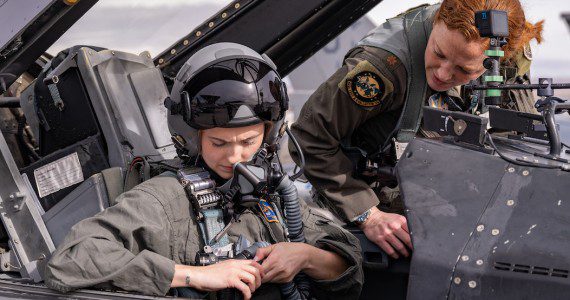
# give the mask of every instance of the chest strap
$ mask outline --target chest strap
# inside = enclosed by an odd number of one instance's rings
[[[404,104],[401,116],[398,122],[396,137],[397,142],[407,143],[412,140],[419,128],[420,124],[422,109],[426,97],[427,87],[427,81],[425,71],[425,64],[424,57],[428,39],[431,28],[431,18],[426,18],[423,14],[430,13],[433,7],[424,7],[419,9],[406,13],[403,20],[404,24],[404,31],[408,45],[410,57],[408,72],[408,89],[405,103]]]
[[[214,180],[210,178],[209,172],[200,167],[190,167],[188,168],[183,168],[177,171],[177,177],[179,181],[184,188],[188,198],[191,203],[193,211],[200,229],[200,235],[205,246],[208,246],[214,249],[223,247],[229,245],[229,240],[227,236],[222,237],[212,245],[210,243],[218,233],[222,231],[225,226],[222,205],[222,196],[219,191],[215,188],[216,185]]]

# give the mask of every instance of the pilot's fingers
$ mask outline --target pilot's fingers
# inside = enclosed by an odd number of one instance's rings
[[[400,241],[396,235],[388,235],[386,239],[391,245],[397,251],[405,257],[407,257],[410,255],[409,254],[404,244]]]
[[[395,259],[398,259],[399,257],[397,253],[394,249],[386,240],[382,239],[379,239],[374,242],[386,253],[386,254]]]
[[[275,276],[275,272],[268,271],[262,279],[262,283],[264,283],[271,282],[271,281],[274,277]]]
[[[239,275],[238,275],[242,282],[246,283],[251,293],[252,292],[253,293],[257,287],[256,281],[255,283],[256,278],[254,275],[244,271],[245,272],[240,272]]]
[[[274,252],[267,253],[263,253],[265,256],[261,265],[262,266],[265,273],[266,274],[270,271],[276,268],[280,267],[283,261],[283,257],[280,257],[279,253],[276,251],[270,250]]]
[[[253,260],[255,261],[259,261],[264,259],[273,251],[274,247],[274,245],[271,245],[269,246],[257,249],[256,254]]]
[[[399,230],[397,230],[394,232],[397,238],[405,244],[409,249],[413,250],[411,239],[410,235],[407,230],[404,229],[402,225],[402,228]]]
[[[250,265],[244,265],[243,268],[245,271],[255,276],[255,286],[256,290],[261,284],[261,283],[262,273],[261,275],[262,269],[261,271],[255,267]]]
[[[275,278],[279,273],[280,271],[275,268],[270,270],[269,270],[263,278],[263,283],[269,282],[273,282]]]
[[[244,299],[248,300],[251,299],[252,293],[248,285],[238,278],[235,278],[231,283],[233,287],[239,290],[243,295]]]
[[[249,260],[250,263],[249,264],[258,270],[261,277],[263,277],[265,274],[264,269],[261,264],[260,264],[256,261],[253,260]]]
[[[407,220],[405,219],[404,218],[404,222],[403,222],[401,227],[407,232],[409,233],[409,229],[407,224]]]
[[[293,280],[293,279],[296,274],[291,272],[285,268],[279,267],[277,267],[267,272],[267,275],[263,279],[264,282],[283,283],[289,282]]]

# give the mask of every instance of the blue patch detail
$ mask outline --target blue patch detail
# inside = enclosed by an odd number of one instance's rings
[[[258,203],[258,205],[265,218],[268,222],[279,222],[275,212],[272,207],[270,203],[263,199],[259,199],[261,200]]]

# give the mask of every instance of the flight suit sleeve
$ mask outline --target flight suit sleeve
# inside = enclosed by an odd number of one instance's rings
[[[51,258],[46,269],[45,282],[48,287],[63,292],[67,292],[77,289],[94,286],[98,288],[115,290],[120,289],[150,295],[164,295],[168,292],[174,273],[175,262],[166,257],[170,252],[169,231],[170,225],[161,203],[152,197],[155,196],[136,188],[119,196],[118,203],[93,217],[82,221],[75,225]],[[149,252],[149,248],[156,250]]]
[[[305,237],[308,244],[335,253],[343,258],[349,266],[346,271],[337,278],[330,280],[313,280],[313,291],[318,299],[358,299],[361,291],[364,280],[364,276],[362,268],[362,258],[360,245],[356,237],[326,217],[314,211],[302,202],[304,231]]]
[[[292,131],[304,153],[305,161],[305,175],[317,190],[324,195],[332,208],[345,220],[350,221],[379,203],[377,196],[365,181],[353,177],[354,165],[341,149],[341,142],[349,140],[357,128],[366,121],[380,113],[400,109],[404,101],[405,85],[402,87],[401,70],[406,68],[395,56],[381,49],[370,47],[363,47],[351,52],[345,60],[344,65],[316,90],[304,105],[296,121],[292,126]],[[384,88],[382,97],[376,101],[366,101],[362,90],[355,88],[359,74],[365,74],[364,79],[369,80],[367,73],[358,73],[363,65],[371,65],[374,78]],[[299,156],[292,143],[288,143],[292,158],[299,164]]]

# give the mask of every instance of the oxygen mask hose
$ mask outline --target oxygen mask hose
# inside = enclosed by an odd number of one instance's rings
[[[285,130],[290,139],[293,143],[296,150],[299,156],[300,163],[299,167],[299,171],[292,175],[291,178],[293,181],[300,177],[303,174],[305,165],[305,158],[302,150],[296,139],[288,126],[285,129]]]
[[[291,242],[296,242],[305,243],[305,238],[303,231],[303,226],[301,208],[299,202],[298,193],[293,181],[288,175],[284,175],[280,172],[273,172],[273,174],[279,174],[280,179],[275,191],[281,198],[283,203],[287,228],[288,228],[289,238]],[[268,172],[254,172],[255,168],[264,169],[259,166],[247,166],[241,163],[234,164],[234,172],[240,176],[238,180],[243,191],[250,193],[260,192],[266,187],[267,179],[258,177],[267,177]],[[281,292],[284,299],[293,300],[307,299],[310,291],[310,286],[305,274],[297,274],[294,281],[281,285]]]
[[[301,210],[298,198],[298,192],[292,180],[287,176],[283,176],[279,184],[276,189],[276,191],[282,198],[284,207],[286,220],[289,233],[289,237],[292,242],[298,242],[305,243],[305,237],[303,231],[303,227]]]
[[[304,243],[306,242],[303,230],[302,214],[299,202],[298,193],[293,181],[289,176],[284,175],[276,189],[276,192],[282,197],[285,212],[285,216],[289,234],[290,241]],[[310,292],[310,287],[308,279],[305,274],[300,273],[295,276],[294,282],[290,282],[282,285],[281,290],[282,294],[285,299],[307,299]]]

